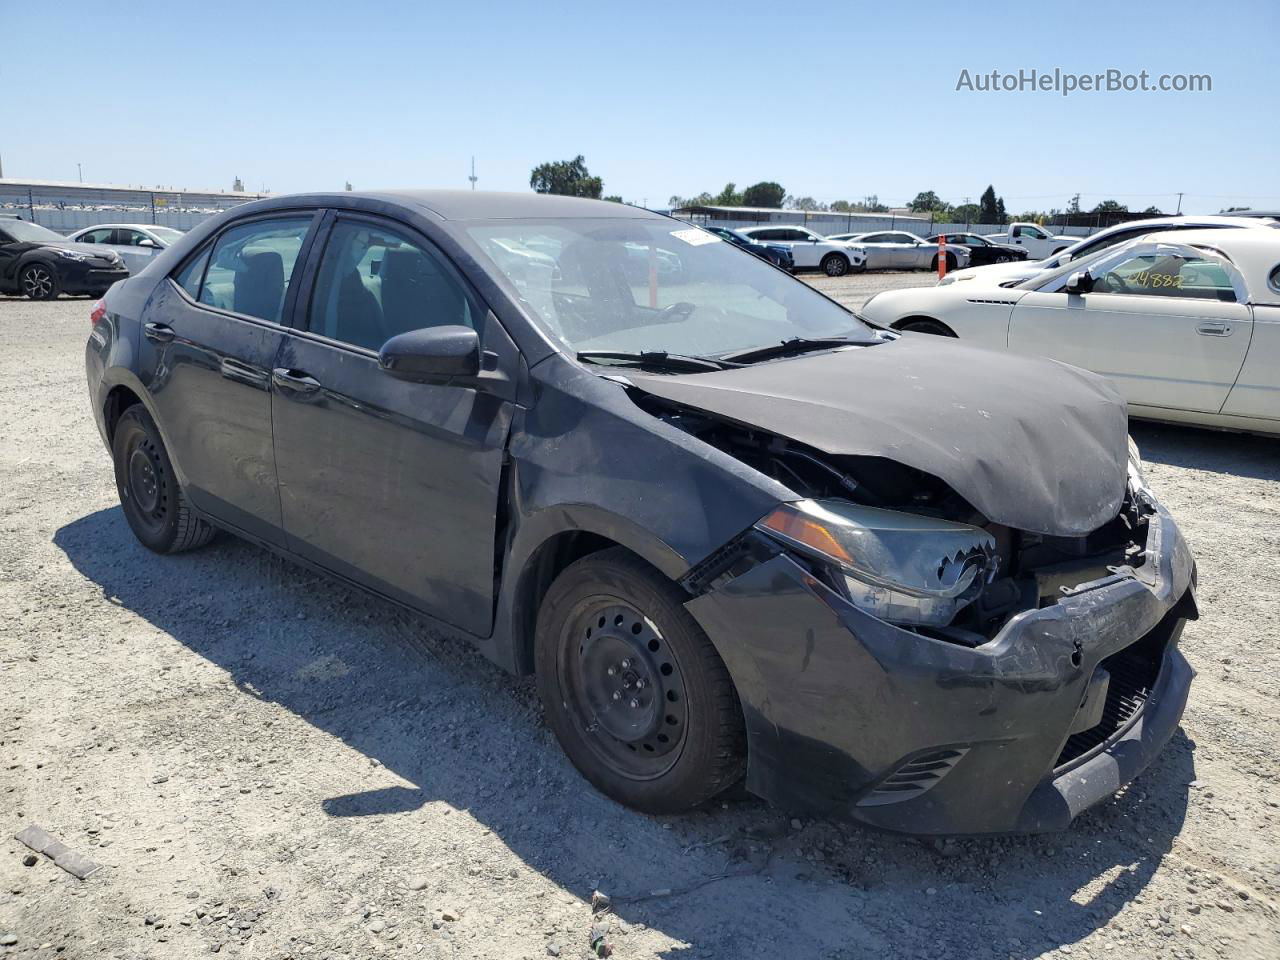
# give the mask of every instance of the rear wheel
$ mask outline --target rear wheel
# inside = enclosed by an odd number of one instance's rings
[[[899,324],[898,329],[903,331],[916,332],[955,338],[956,334],[948,327],[939,321],[928,318],[916,318]]]
[[[202,546],[214,536],[215,528],[193,514],[175,474],[156,425],[143,406],[135,403],[122,414],[115,428],[112,445],[117,489],[126,519],[138,540],[149,549],[162,554],[173,553]]]
[[[946,255],[946,266],[947,272],[951,272],[955,270],[957,266],[955,255],[949,252]],[[935,253],[931,260],[929,270],[936,272],[938,268],[938,257]]]
[[[740,704],[726,668],[708,638],[682,605],[683,593],[657,571],[620,547],[589,555],[566,568],[549,589],[538,612],[535,655],[538,685],[548,722],[571,761],[591,784],[620,803],[652,814],[683,811],[704,802],[738,781],[745,770],[745,739]]]
[[[849,270],[850,264],[848,259],[843,255],[836,253],[832,253],[825,256],[820,263],[821,267],[827,276],[834,277],[839,277],[845,275]]]
[[[53,300],[59,295],[59,284],[56,271],[46,263],[30,263],[22,269],[19,276],[21,290],[29,298],[33,300]]]

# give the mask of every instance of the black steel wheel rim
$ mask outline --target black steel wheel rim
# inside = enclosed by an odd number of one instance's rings
[[[647,780],[662,776],[678,761],[687,736],[686,689],[679,661],[659,628],[633,605],[616,597],[596,596],[579,602],[565,622],[561,639],[559,673],[566,707],[592,753],[612,771],[630,779]]]
[[[44,267],[33,266],[24,271],[23,282],[24,291],[30,298],[42,298],[48,296],[52,290],[52,276]]]
[[[139,434],[126,448],[121,486],[122,498],[137,521],[150,531],[158,532],[167,521],[169,501],[167,477],[157,444],[149,437]]]

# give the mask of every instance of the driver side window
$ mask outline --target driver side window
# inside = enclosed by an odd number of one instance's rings
[[[1145,254],[1127,258],[1111,267],[1101,276],[1094,280],[1093,292],[1123,295],[1157,296],[1180,298],[1213,299],[1234,303],[1237,298],[1229,275],[1223,266],[1211,260],[1171,254]]]
[[[434,254],[396,230],[366,221],[338,220],[326,242],[309,311],[309,329],[329,339],[376,351],[391,337],[411,330],[444,325],[476,326],[474,312],[462,283]],[[533,259],[538,255],[515,249],[504,251],[506,256]]]

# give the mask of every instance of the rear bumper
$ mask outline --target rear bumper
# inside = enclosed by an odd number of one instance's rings
[[[1177,728],[1193,673],[1176,647],[1185,620],[1195,617],[1192,557],[1173,520],[1161,507],[1152,518],[1144,566],[1085,586],[1052,606],[1019,614],[988,643],[972,649],[920,636],[875,619],[849,604],[786,555],[778,555],[687,604],[725,660],[742,699],[750,747],[747,786],[752,792],[789,809],[847,817],[889,830],[933,834],[1048,831],[1065,828],[1083,809],[1109,796],[1144,769]],[[1117,681],[1107,700],[1106,725],[1072,738],[1098,665],[1118,657],[1150,660],[1138,708],[1126,711],[1128,690]]]

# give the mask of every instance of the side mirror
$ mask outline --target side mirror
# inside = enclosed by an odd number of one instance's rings
[[[143,238],[137,242],[136,246],[143,248],[156,249],[160,249],[160,244],[149,238]]]
[[[1078,295],[1090,292],[1093,284],[1093,280],[1088,271],[1078,271],[1071,274],[1063,288],[1064,292],[1069,294]]]
[[[473,328],[459,325],[448,325],[413,330],[393,337],[384,344],[379,353],[379,365],[383,371],[400,380],[423,383],[440,382],[456,378],[477,376],[481,369],[481,352],[478,334]]]

